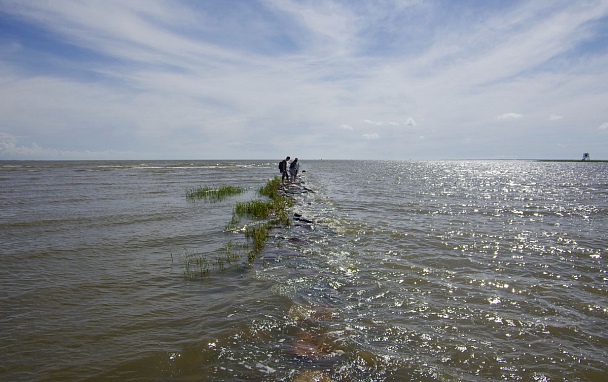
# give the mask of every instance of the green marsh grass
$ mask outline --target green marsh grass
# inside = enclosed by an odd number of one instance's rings
[[[280,226],[287,227],[291,225],[288,209],[294,205],[291,198],[279,194],[282,180],[278,177],[274,177],[258,190],[259,195],[268,198],[268,200],[253,200],[246,202],[237,202],[233,211],[231,220],[225,230],[235,232],[240,231],[244,232],[246,244],[242,246],[236,245],[231,242],[227,243],[224,249],[217,253],[215,261],[209,260],[205,255],[184,253],[184,274],[187,279],[202,278],[208,275],[211,269],[223,271],[230,264],[239,261],[245,251],[248,262],[252,264],[262,252],[273,228]],[[189,200],[203,199],[207,201],[219,201],[229,196],[243,192],[242,188],[224,186],[218,190],[199,187],[199,189],[187,191],[186,195]],[[240,228],[242,218],[247,218],[254,221]]]
[[[254,200],[249,202],[237,203],[235,209],[235,213],[239,216],[249,216],[257,219],[261,219],[268,218],[270,214],[274,212],[274,203],[271,201]]]
[[[195,253],[184,252],[183,256],[184,260],[184,277],[191,280],[208,276],[211,270],[225,271],[227,265],[237,262],[243,255],[243,251],[246,247],[237,245],[230,241],[216,254],[215,261],[208,259],[206,255]],[[173,254],[170,255],[173,259]]]
[[[269,236],[269,230],[272,229],[272,224],[268,223],[263,224],[248,226],[245,231],[245,236],[247,240],[252,240],[253,247],[248,254],[248,260],[252,263],[255,259],[261,252],[265,245],[265,243]]]
[[[278,226],[291,226],[291,220],[288,213],[288,208],[293,206],[293,199],[280,195],[278,192],[281,186],[281,181],[279,177],[275,177],[257,191],[259,195],[269,197],[269,201],[256,200],[244,203],[237,203],[233,215],[233,223],[237,217],[247,216],[258,220],[265,219],[269,219],[264,224],[251,225],[245,229],[245,235],[247,240],[252,242],[252,248],[248,254],[248,258],[249,262],[253,262],[262,251],[269,236],[269,231]]]
[[[184,254],[184,277],[189,279],[193,279],[198,277],[203,278],[209,274],[209,268],[211,264],[209,260],[203,255],[195,253],[190,253],[186,251]]]
[[[266,185],[262,186],[258,191],[259,195],[265,196],[273,200],[281,197],[278,192],[281,186],[281,180],[279,177],[275,177],[268,181]]]
[[[224,185],[219,188],[203,187],[201,186],[195,189],[187,190],[186,193],[186,198],[192,201],[199,200],[203,200],[209,202],[216,202],[221,201],[233,195],[241,194],[244,190],[241,188],[232,186]]]

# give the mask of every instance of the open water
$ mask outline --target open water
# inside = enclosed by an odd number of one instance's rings
[[[0,381],[606,381],[608,368],[608,164],[522,161],[302,161],[303,181],[309,192],[296,195],[292,212],[302,216],[289,227],[273,229],[261,256],[249,264],[242,230],[227,230],[235,203],[259,198],[257,190],[278,173],[277,161],[0,162]],[[188,201],[185,191],[202,186],[217,187],[223,185],[245,187],[246,193],[215,203]]]

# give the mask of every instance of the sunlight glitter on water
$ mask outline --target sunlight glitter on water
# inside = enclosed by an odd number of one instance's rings
[[[212,258],[229,243],[243,240],[241,230],[225,231],[235,201],[211,205],[187,203],[183,191],[200,185],[233,184],[247,188],[249,198],[265,180],[277,174],[274,163],[124,163],[95,172],[100,163],[36,163],[36,188],[28,168],[16,167],[3,174],[2,239],[4,246],[2,313],[8,353],[3,376],[11,380],[122,379],[303,381],[307,378],[372,381],[390,380],[447,381],[544,380],[603,381],[608,345],[608,281],[605,251],[608,204],[605,189],[608,179],[604,167],[526,162],[316,162],[306,163],[306,185],[315,191],[297,196],[294,210],[311,223],[300,221],[289,228],[274,230],[259,262],[213,269],[208,277],[184,278],[183,253],[195,253]],[[37,375],[25,374],[35,366]]]

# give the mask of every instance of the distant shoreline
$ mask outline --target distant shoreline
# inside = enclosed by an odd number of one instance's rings
[[[580,160],[568,159],[538,159],[535,161],[542,162],[578,162],[585,163],[589,162],[604,163],[608,162],[608,160],[587,160],[583,161],[579,159]]]
[[[275,159],[0,159],[0,163],[53,162],[140,162],[231,162],[240,162],[244,161],[249,162],[268,162],[274,164]],[[608,163],[608,159],[589,160],[583,161],[579,159],[538,159],[526,158],[522,159],[514,158],[483,158],[449,159],[422,159],[418,160],[414,159],[325,159],[307,159],[306,162],[323,161],[386,161],[409,162],[425,162],[448,161],[521,161],[544,162],[583,162]]]

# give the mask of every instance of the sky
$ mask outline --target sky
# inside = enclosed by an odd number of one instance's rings
[[[396,1],[386,0],[180,0],[0,0],[0,160],[167,159],[281,159],[288,155],[304,160],[321,159],[437,160],[450,159],[580,159],[586,151],[592,159],[608,159],[608,0],[523,0]]]

